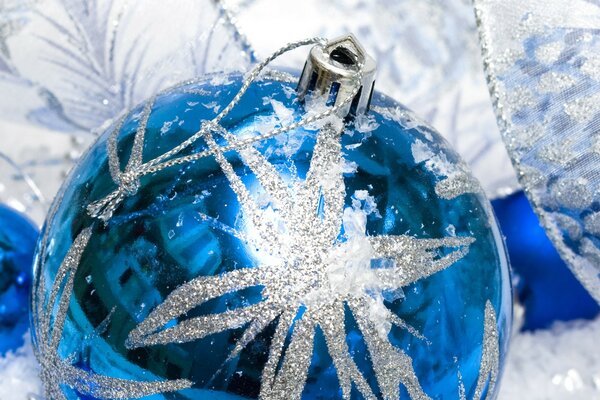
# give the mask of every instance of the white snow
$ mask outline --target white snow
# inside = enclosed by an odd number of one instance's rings
[[[0,357],[0,400],[29,400],[29,395],[38,395],[42,393],[40,381],[38,377],[38,369],[37,362],[33,354],[29,333],[25,338],[25,345],[13,353],[9,353],[4,357]]]
[[[386,338],[392,326],[388,317],[381,288],[383,284],[372,267],[372,261],[375,257],[374,250],[366,235],[367,217],[372,214],[380,217],[375,200],[366,190],[356,190],[352,199],[352,206],[345,209],[343,215],[343,224],[346,241],[339,244],[328,256],[328,263],[327,273],[330,291],[338,294],[363,293],[367,291],[371,293],[373,299],[369,303],[371,320],[375,325],[375,329],[382,338]]]
[[[462,172],[459,167],[448,160],[445,154],[440,152],[438,153],[434,152],[432,148],[426,143],[418,139],[410,146],[415,163],[425,162],[426,168],[437,175],[437,176],[450,178],[455,176],[458,173]]]
[[[161,136],[164,135],[169,132],[169,131],[173,125],[175,123],[179,122],[179,116],[176,116],[173,120],[167,121],[164,122],[160,130]]]
[[[588,322],[560,323],[551,329],[529,333],[519,333],[513,338],[501,386],[499,400],[525,399],[530,400],[600,400],[600,351],[598,345],[600,334],[600,317],[594,321]]]

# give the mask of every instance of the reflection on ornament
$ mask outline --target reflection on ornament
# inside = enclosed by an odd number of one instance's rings
[[[120,119],[96,143],[74,171],[53,205],[38,253],[32,305],[37,351],[48,398],[134,398],[156,394],[156,399],[327,399],[363,397],[371,399],[430,398],[493,399],[510,329],[511,296],[507,262],[500,235],[486,198],[459,158],[432,129],[421,124],[407,109],[381,94],[370,95],[374,66],[352,36],[327,44],[320,38],[288,46],[317,43],[300,84],[300,96],[295,95],[296,82],[277,72],[256,80],[265,63],[260,65],[243,81],[240,75],[210,76],[159,94]],[[328,62],[337,67],[334,84],[323,85],[320,77],[331,71]]]
[[[507,197],[495,200],[492,203],[502,231],[505,236],[512,267],[517,279],[516,289],[519,298],[525,308],[525,319],[522,330],[531,330],[550,327],[554,321],[566,321],[584,318],[592,319],[600,313],[600,307],[575,277],[562,260],[541,226],[524,193],[519,192]]]
[[[37,228],[23,216],[12,209],[0,204],[0,356],[5,355],[7,351],[15,350],[23,345],[23,337],[28,328],[28,304],[31,282],[33,259],[38,233]]]

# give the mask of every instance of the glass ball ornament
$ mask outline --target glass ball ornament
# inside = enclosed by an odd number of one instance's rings
[[[128,113],[100,136],[67,180],[53,206],[37,254],[33,308],[35,342],[48,398],[117,398],[196,399],[494,398],[507,346],[511,320],[510,276],[503,243],[489,203],[475,180],[443,139],[397,102],[375,91],[369,112],[349,118],[328,117],[266,139],[260,135],[318,113],[326,104],[298,101],[295,82],[268,76],[252,82],[238,103],[218,124],[210,123],[242,88],[242,75],[209,76],[168,90]],[[146,165],[146,175],[131,174]],[[196,136],[200,126],[209,128]]]
[[[7,352],[16,350],[24,344],[23,338],[29,327],[29,298],[31,286],[34,253],[39,231],[27,218],[10,207],[0,204],[0,356],[4,356]]]
[[[593,319],[600,314],[600,307],[578,280],[564,262],[542,227],[524,192],[520,191],[508,196],[493,200],[492,204],[500,226],[506,240],[506,244],[515,280],[515,290],[518,298],[524,307],[524,319],[522,329],[526,331],[549,328],[557,321],[570,321],[580,319]]]

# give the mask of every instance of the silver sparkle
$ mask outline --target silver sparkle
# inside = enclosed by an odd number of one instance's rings
[[[560,143],[549,145],[540,150],[536,157],[542,160],[565,167],[569,166],[572,162],[576,161],[577,157],[576,153],[573,151],[572,146],[573,144],[571,140],[567,139]]]
[[[592,77],[597,81],[600,82],[600,57],[595,54],[589,54],[587,59],[584,63],[581,68],[582,72],[583,72]]]
[[[583,230],[581,224],[576,220],[564,214],[556,213],[550,214],[555,220],[560,229],[565,232],[571,240],[578,240],[582,238]]]
[[[592,234],[600,236],[600,212],[594,212],[585,217],[584,221],[585,227],[586,230]]]
[[[541,91],[550,92],[560,92],[570,88],[574,86],[577,82],[575,78],[569,75],[552,72],[547,72],[540,77],[539,87]]]
[[[590,206],[593,199],[593,195],[587,184],[588,183],[583,177],[578,179],[564,179],[557,182],[550,187],[550,191],[560,206],[576,209],[584,209]]]
[[[451,177],[438,182],[435,187],[435,192],[439,197],[450,200],[466,193],[481,193],[483,192],[479,183],[473,176],[466,172],[460,172]]]
[[[580,123],[587,123],[591,121],[594,117],[598,110],[598,104],[600,104],[600,93],[595,95],[582,97],[576,100],[565,103],[564,107],[565,113],[576,121]]]
[[[465,388],[463,379],[462,374],[459,369],[457,375],[459,383],[459,389],[458,387],[459,393],[459,400],[467,400],[466,394],[466,390]],[[455,358],[455,362],[457,362],[457,358]]]
[[[485,310],[484,321],[484,331],[482,355],[480,366],[479,376],[473,400],[483,400],[489,398],[493,395],[499,375],[499,368],[500,354],[499,345],[500,341],[498,331],[496,313],[490,301],[487,301]],[[487,386],[486,396],[482,398],[485,387]]]
[[[587,256],[592,260],[592,264],[596,270],[596,271],[600,273],[600,251],[592,241],[588,238],[584,238],[581,242],[581,252]]]

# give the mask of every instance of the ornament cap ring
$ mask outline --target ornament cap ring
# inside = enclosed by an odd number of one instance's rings
[[[298,93],[300,100],[304,101],[307,95],[322,99],[329,106],[335,106],[342,102],[356,89],[357,79],[360,83],[360,89],[351,103],[341,109],[341,117],[357,115],[366,113],[369,109],[374,88],[377,65],[374,59],[368,54],[354,35],[349,34],[331,41],[326,44],[317,44],[311,49],[298,84]]]

